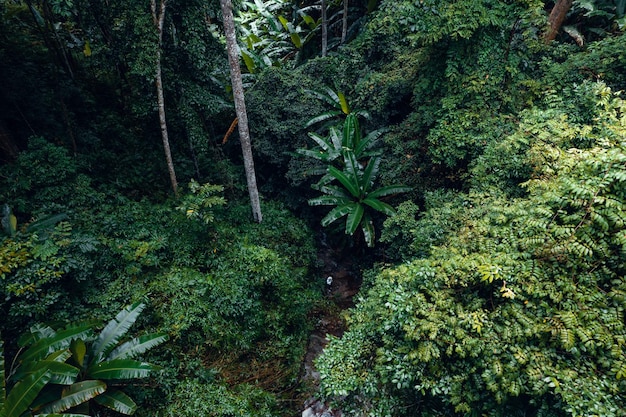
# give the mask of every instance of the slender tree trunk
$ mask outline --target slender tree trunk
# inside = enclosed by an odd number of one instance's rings
[[[348,12],[349,0],[343,0],[343,14],[342,29],[341,44],[345,43],[347,38],[348,22]]]
[[[545,43],[549,43],[555,39],[572,5],[573,0],[557,0],[549,16],[549,24],[550,26],[547,32],[545,33],[544,38]]]
[[[151,5],[153,20],[158,32],[158,44],[156,62],[156,69],[155,80],[157,92],[157,99],[160,125],[163,145],[170,178],[171,184],[175,197],[178,197],[178,186],[172,157],[171,152],[168,133],[166,119],[164,98],[162,77],[161,54],[162,41],[166,7],[167,0],[160,0],[160,8],[157,12],[156,0],[152,0]]]
[[[324,58],[327,54],[328,32],[327,19],[326,0],[321,0],[321,9],[322,29],[321,27],[322,33],[322,47],[321,54]]]
[[[248,189],[251,203],[253,218],[259,224],[262,220],[259,195],[256,180],[246,108],[239,59],[239,55],[236,41],[234,20],[231,0],[221,0],[221,5],[223,16],[229,62],[235,107],[238,123],[238,128],[241,144]]]

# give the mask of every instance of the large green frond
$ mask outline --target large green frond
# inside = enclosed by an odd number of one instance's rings
[[[349,235],[353,235],[360,223],[363,217],[364,211],[365,211],[363,205],[355,202],[354,205],[354,209],[349,212],[346,222],[346,226],[345,233]]]
[[[13,387],[7,396],[2,409],[0,409],[0,416],[5,417],[19,417],[28,409],[39,393],[50,380],[51,376],[49,371],[44,368],[30,374],[13,386]]]
[[[351,200],[352,196],[346,192],[346,189],[338,186],[332,185],[325,185],[323,186],[315,187],[315,189],[325,194],[344,198]]]
[[[354,176],[350,177],[343,172],[336,168],[331,166],[329,169],[329,174],[335,178],[347,189],[350,194],[356,198],[359,198],[360,194],[359,184],[357,180]]]
[[[23,380],[27,375],[32,374],[42,369],[47,369],[50,373],[50,378],[49,383],[66,385],[74,382],[79,372],[79,369],[69,364],[53,360],[43,360],[41,361],[31,362],[19,367],[11,377],[12,380],[17,381]]]
[[[364,193],[368,193],[370,188],[371,188],[379,171],[380,161],[381,161],[380,157],[371,157],[365,169],[361,180],[361,184],[363,188]]]
[[[95,402],[103,406],[113,410],[122,414],[129,415],[133,414],[137,408],[137,406],[133,400],[127,395],[123,392],[119,390],[110,390],[95,398]]]
[[[79,338],[88,338],[92,333],[91,325],[85,324],[86,325],[66,329],[55,333],[54,336],[38,340],[29,348],[18,357],[18,361],[23,364],[28,362],[42,359],[56,351],[68,348],[72,340]]]
[[[343,146],[352,150],[353,150],[359,145],[361,137],[359,124],[358,119],[355,114],[349,114],[346,118],[344,122],[343,131]]]
[[[379,198],[384,196],[402,193],[407,192],[413,189],[410,187],[398,185],[390,185],[392,186],[387,186],[379,188],[369,193],[368,194],[368,198]]]
[[[63,390],[61,398],[45,406],[42,410],[43,413],[57,413],[65,411],[84,403],[106,391],[107,387],[105,382],[97,380],[87,380],[71,385]]]
[[[353,211],[356,203],[351,202],[346,204],[336,207],[329,212],[321,221],[322,226],[326,227],[326,226]]]
[[[366,212],[363,217],[361,224],[362,230],[364,234],[364,238],[368,247],[373,247],[375,240],[375,231],[372,220],[369,214]]]
[[[317,123],[331,119],[341,114],[341,111],[330,111],[319,115],[309,120],[305,125],[307,128]]]
[[[352,201],[352,199],[344,197],[331,195],[327,195],[323,196],[317,197],[308,200],[308,204],[312,206],[329,205],[343,205],[348,203]]]
[[[161,369],[158,367],[148,363],[126,359],[117,359],[96,364],[86,370],[86,374],[89,378],[106,380],[111,379],[125,379],[146,378],[151,372]]]
[[[166,341],[168,338],[167,334],[163,333],[158,333],[154,334],[146,335],[131,340],[114,349],[108,357],[107,360],[122,359],[130,359],[137,356],[158,345]]]
[[[395,210],[390,205],[379,200],[369,196],[363,200],[363,203],[367,205],[375,210],[383,213],[390,216],[395,214]]]
[[[142,303],[136,303],[125,308],[113,319],[107,324],[93,344],[92,347],[90,362],[93,365],[109,354],[134,323],[146,306]]]

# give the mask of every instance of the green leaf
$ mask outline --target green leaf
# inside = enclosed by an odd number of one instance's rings
[[[88,380],[86,381],[78,382],[64,389],[62,393],[62,398],[47,405],[42,410],[43,413],[58,413],[79,405],[86,402],[95,397],[105,392],[107,388],[107,386],[105,382],[97,380]]]
[[[50,383],[66,385],[71,384],[75,381],[80,370],[72,365],[53,360],[41,360],[43,361],[30,362],[18,368],[15,373],[11,376],[11,380],[19,381],[23,379],[28,375],[36,372],[42,369],[47,369],[50,373]]]
[[[86,324],[84,325],[70,328],[57,332],[54,336],[38,340],[28,349],[18,357],[18,361],[24,364],[30,361],[42,359],[52,353],[59,350],[68,348],[72,340],[79,338],[86,338],[90,336],[92,332],[91,326]]]
[[[360,127],[357,116],[353,114],[349,114],[346,118],[344,122],[343,129],[343,140],[342,145],[347,148],[351,149],[352,151],[359,146],[360,140]]]
[[[346,99],[343,93],[339,92],[337,94],[341,108],[344,114],[348,115],[350,112],[350,110]]]
[[[123,359],[129,359],[141,354],[154,347],[159,345],[167,340],[168,338],[167,334],[163,333],[157,333],[155,334],[145,335],[131,340],[121,345],[117,348],[113,350],[107,358],[108,360]]]
[[[90,367],[86,371],[87,376],[94,379],[102,379],[106,380],[111,379],[126,379],[145,378],[152,372],[161,368],[148,363],[125,359],[118,359],[100,363]]]
[[[242,58],[247,69],[250,74],[252,74],[256,73],[256,65],[249,52],[242,50],[241,51]]]
[[[346,192],[345,188],[341,188],[337,186],[331,185],[324,186],[319,186],[314,188],[325,194],[343,198],[347,202],[352,200],[352,197]]]
[[[329,212],[321,221],[322,226],[326,227],[331,223],[348,214],[355,209],[355,202],[351,202],[346,204],[336,207]]]
[[[370,198],[377,198],[385,196],[390,195],[407,192],[413,189],[410,187],[398,185],[391,185],[389,186],[381,187],[369,193],[367,197]]]
[[[372,198],[369,196],[362,201],[362,202],[372,208],[389,216],[394,215],[396,211],[390,205],[379,200]]]
[[[324,113],[317,116],[309,120],[304,126],[308,128],[314,124],[330,119],[331,119],[341,114],[341,112],[339,111],[331,111]]]
[[[288,30],[288,22],[286,18],[284,16],[280,15],[279,14],[278,18],[280,22],[285,30]]]
[[[359,198],[360,194],[359,183],[353,178],[348,177],[345,173],[334,167],[330,165],[329,170],[329,174],[338,180],[355,198]]]
[[[364,234],[364,238],[368,247],[373,247],[375,240],[375,231],[372,220],[369,214],[366,211],[361,222],[362,230]]]
[[[19,417],[28,409],[39,393],[50,380],[51,376],[48,369],[43,368],[27,376],[16,384],[13,387],[6,398],[4,406],[0,411],[1,417]]]
[[[360,223],[363,217],[364,211],[365,211],[363,205],[359,203],[355,203],[354,209],[349,212],[346,222],[346,226],[345,233],[349,235],[353,235]]]
[[[70,345],[70,350],[74,359],[78,365],[82,367],[84,362],[84,358],[87,350],[85,343],[82,339],[74,339]]]
[[[133,414],[137,408],[137,406],[133,400],[127,395],[123,392],[119,390],[110,390],[95,398],[95,402],[103,406],[113,410],[122,414],[129,415]]]
[[[92,365],[108,355],[119,341],[127,332],[139,316],[145,307],[144,303],[136,303],[125,308],[113,318],[101,332],[98,337],[93,343],[90,361]]]
[[[352,202],[352,199],[344,197],[332,195],[326,195],[324,196],[317,197],[308,200],[308,204],[312,206],[329,205],[343,205]]]
[[[381,159],[378,157],[372,157],[369,161],[363,173],[362,180],[361,180],[364,192],[368,193],[370,188],[371,188],[378,173]]]
[[[297,32],[291,32],[290,35],[292,41],[295,47],[299,49],[302,47],[302,41],[300,37]]]

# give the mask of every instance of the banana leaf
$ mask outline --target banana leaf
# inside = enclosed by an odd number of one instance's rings
[[[32,374],[42,369],[47,369],[50,373],[50,379],[49,383],[67,385],[72,384],[76,379],[80,370],[72,365],[66,363],[53,360],[41,360],[43,361],[29,362],[24,365],[19,367],[13,375],[11,375],[11,379],[17,381],[23,380],[27,375]]]
[[[106,391],[107,385],[103,381],[95,380],[89,380],[76,383],[64,389],[61,398],[45,406],[42,410],[43,413],[57,413],[65,411],[84,403]]]
[[[413,189],[410,187],[398,185],[391,185],[389,186],[385,186],[377,189],[367,194],[367,198],[378,198],[389,195],[407,192]]]
[[[327,226],[331,223],[348,214],[355,209],[354,206],[357,203],[351,202],[346,204],[336,207],[329,212],[321,221],[322,226]]]
[[[107,360],[122,359],[129,359],[135,357],[160,344],[166,341],[168,338],[167,334],[163,333],[154,333],[156,334],[145,335],[138,338],[135,338],[121,345],[112,351]]]
[[[136,403],[127,395],[123,392],[119,390],[110,390],[95,398],[95,402],[103,406],[113,410],[122,414],[129,415],[133,414],[137,408]]]
[[[100,363],[88,368],[86,372],[87,377],[95,379],[102,379],[106,380],[113,379],[124,379],[145,378],[153,371],[160,369],[159,367],[143,362],[126,359],[120,359],[118,360],[113,360]]]
[[[326,205],[335,205],[335,206],[348,204],[353,201],[351,198],[344,197],[331,195],[326,195],[318,197],[308,200],[309,205],[313,206]]]
[[[346,224],[345,233],[349,235],[353,235],[356,230],[361,222],[363,215],[365,211],[363,205],[359,203],[355,202],[353,206],[353,210],[349,212],[347,217]]]
[[[18,357],[18,361],[24,364],[30,361],[34,361],[42,359],[54,352],[59,350],[68,348],[72,340],[79,338],[86,338],[90,336],[92,332],[91,325],[84,325],[82,326],[74,327],[56,332],[54,336],[38,340],[29,348]]]
[[[368,247],[373,247],[375,240],[375,231],[372,220],[369,214],[366,211],[361,222],[362,230],[364,234],[364,238]]]
[[[330,166],[328,169],[329,174],[338,180],[355,198],[359,198],[361,193],[359,187],[358,178],[355,178],[356,174],[353,174],[352,178],[345,173],[334,167]]]
[[[4,417],[19,417],[27,410],[40,392],[50,380],[51,376],[49,371],[44,368],[30,374],[13,386],[6,398],[2,409],[0,409],[0,415]]]
[[[113,319],[106,325],[92,345],[91,358],[91,364],[98,362],[108,355],[135,322],[145,307],[144,303],[136,303],[125,308]]]
[[[369,196],[363,200],[363,203],[367,205],[375,210],[383,213],[389,216],[395,215],[395,210],[388,204]]]

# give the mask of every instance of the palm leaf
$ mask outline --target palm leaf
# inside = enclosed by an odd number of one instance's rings
[[[112,351],[110,355],[106,358],[109,360],[120,359],[129,359],[135,357],[160,344],[166,341],[168,338],[167,334],[163,333],[154,333],[156,334],[145,335],[131,340],[121,345]]]
[[[346,222],[346,226],[345,233],[349,235],[353,235],[360,223],[363,217],[364,211],[365,211],[363,205],[355,202],[354,205],[354,209],[349,212]]]
[[[127,332],[139,316],[145,307],[144,303],[136,303],[125,308],[113,319],[108,323],[94,342],[92,346],[92,356],[90,362],[92,364],[96,363],[109,354],[120,340]]]
[[[330,166],[328,169],[329,174],[338,180],[348,191],[352,195],[356,198],[359,198],[360,192],[359,185],[355,178],[348,177],[345,173],[334,167]]]
[[[117,359],[96,364],[86,370],[86,375],[91,378],[96,379],[102,379],[106,380],[111,379],[124,379],[145,378],[153,371],[160,369],[159,367],[148,363],[125,359]]]
[[[377,198],[389,195],[407,192],[413,189],[410,187],[398,185],[392,185],[388,186],[382,187],[368,193],[368,198]]]
[[[23,364],[32,361],[40,360],[54,352],[68,347],[72,340],[79,338],[86,338],[90,336],[92,332],[91,326],[86,324],[81,326],[69,328],[55,333],[54,336],[41,339],[36,342],[28,349],[19,356],[18,360]]]
[[[4,407],[0,411],[0,415],[7,417],[19,416],[27,410],[39,393],[50,380],[51,376],[49,371],[44,368],[30,374],[13,386],[4,403]]]
[[[129,415],[133,414],[137,408],[137,406],[133,400],[127,395],[123,392],[119,390],[110,390],[95,398],[95,402],[103,406],[113,410],[122,414]]]
[[[61,398],[49,404],[41,410],[44,413],[57,413],[62,412],[86,402],[95,397],[105,392],[107,388],[107,386],[105,382],[97,380],[88,380],[86,381],[78,382],[64,389]]]
[[[354,210],[355,202],[349,202],[349,203],[336,207],[329,212],[321,221],[322,226],[326,227],[326,226],[344,216],[348,214]]]
[[[372,198],[369,196],[362,201],[362,202],[375,210],[383,213],[390,216],[395,214],[395,210],[388,204],[376,199]]]
[[[361,222],[362,230],[364,234],[364,238],[368,247],[373,247],[375,240],[375,231],[372,220],[369,214],[366,211]]]

